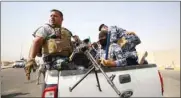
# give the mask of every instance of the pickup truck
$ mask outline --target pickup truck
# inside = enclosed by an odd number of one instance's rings
[[[162,97],[163,95],[164,90],[163,79],[156,65],[157,64],[151,64],[135,65],[120,67],[104,67],[98,64],[95,60],[96,57],[94,53],[95,52],[87,51],[84,46],[79,46],[82,48],[77,48],[77,51],[81,49],[89,60],[91,61],[89,63],[85,60],[79,60],[82,61],[86,61],[88,65],[90,63],[93,67],[89,67],[79,68],[75,70],[64,70],[60,71],[56,70],[47,70],[45,74],[45,76],[42,94],[42,98],[49,97],[57,98],[62,97],[119,97],[123,98],[136,97]],[[76,61],[80,58],[78,57],[73,59]]]
[[[94,72],[90,73],[80,84],[75,87],[73,91],[69,91],[69,87],[73,86],[76,82],[82,78],[84,74],[89,70],[87,69],[83,69],[85,70],[66,70],[62,71],[52,70],[48,70],[46,71],[44,87],[43,88],[42,98],[49,97],[59,98],[60,97],[119,97],[109,84],[106,79],[101,72],[98,72],[98,76],[100,84],[101,91],[98,90],[96,79]],[[115,76],[113,80],[112,80],[121,93],[122,96],[126,98],[127,97],[162,97],[163,95],[164,90],[163,85],[163,80],[161,75],[155,64],[146,64],[148,65],[130,66],[115,68],[103,68],[103,69],[108,76],[114,75]]]

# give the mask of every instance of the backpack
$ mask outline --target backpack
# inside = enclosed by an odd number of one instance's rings
[[[62,27],[60,31],[61,35],[60,33],[60,38],[59,36],[57,37],[55,33],[57,32],[55,32],[51,32],[51,34],[45,39],[41,49],[40,50],[38,54],[41,54],[41,55],[37,55],[38,56],[42,56],[42,55],[43,54],[47,55],[52,54],[50,55],[55,55],[66,56],[66,57],[71,55],[71,54],[73,51],[73,47],[71,42],[71,38],[72,34],[69,30],[63,27]],[[52,27],[51,25],[47,24],[50,28],[50,29],[54,29],[54,31],[55,31],[55,28]],[[36,32],[39,28],[35,31],[34,35],[34,37]]]

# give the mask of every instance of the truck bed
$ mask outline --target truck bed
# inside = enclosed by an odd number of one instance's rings
[[[113,79],[114,85],[118,88],[122,95],[126,95],[133,97],[162,97],[162,93],[160,80],[158,72],[158,70],[155,64],[147,64],[149,65],[133,66],[118,67],[114,68],[113,67],[109,68],[103,68],[103,69],[106,73],[108,76],[115,75],[115,78]],[[117,94],[109,84],[103,74],[99,71],[98,74],[100,85],[102,92],[100,92],[97,86],[97,83],[94,71],[87,76],[80,84],[75,87],[72,92],[69,91],[69,87],[71,87],[79,80],[83,77],[88,70],[89,69],[84,69],[86,70],[66,70],[59,72],[55,70],[47,71],[46,73],[45,82],[46,86],[53,84],[58,84],[58,97],[119,97]],[[132,93],[131,94],[131,95],[128,94]]]

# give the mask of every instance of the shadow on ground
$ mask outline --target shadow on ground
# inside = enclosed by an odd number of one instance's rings
[[[13,98],[20,95],[26,95],[30,93],[12,93],[10,94],[2,95],[1,98]]]

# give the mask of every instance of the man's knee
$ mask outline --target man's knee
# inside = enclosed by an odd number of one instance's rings
[[[138,60],[135,58],[127,58],[126,61],[127,59],[127,63],[128,67],[130,65],[138,65]]]

